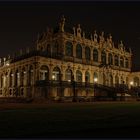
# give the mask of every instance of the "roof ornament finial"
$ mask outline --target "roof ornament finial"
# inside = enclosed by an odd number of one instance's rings
[[[109,40],[111,44],[112,42],[112,36],[113,35],[109,34]]]
[[[95,29],[94,34],[94,41],[97,42],[98,35],[97,34]]]
[[[60,20],[59,26],[59,30],[62,32],[64,32],[65,20],[65,18],[63,14]]]
[[[83,30],[83,38],[85,38],[85,32]]]
[[[75,27],[73,27],[73,33],[75,37],[76,34]]]
[[[2,64],[2,59],[0,57],[0,67]]]
[[[103,43],[104,41],[104,32],[102,30],[100,37],[100,42]]]
[[[81,29],[80,24],[78,24],[77,31],[77,37],[81,38]]]

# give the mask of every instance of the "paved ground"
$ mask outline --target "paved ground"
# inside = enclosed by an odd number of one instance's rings
[[[140,130],[140,102],[96,102],[94,103],[49,103],[44,103],[40,104],[35,103],[29,104],[11,104],[13,103],[5,104],[0,104],[0,138],[140,138],[139,128]]]

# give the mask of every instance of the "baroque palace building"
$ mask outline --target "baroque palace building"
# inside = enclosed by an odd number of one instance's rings
[[[37,38],[36,44],[33,48],[29,48],[25,50],[20,50],[18,54],[4,58],[0,59],[0,97],[13,97],[17,96],[22,97],[32,97],[30,98],[39,97],[55,98],[60,97],[74,97],[74,93],[76,97],[91,97],[95,96],[94,84],[97,84],[108,87],[114,87],[122,84],[128,86],[130,89],[130,86],[139,86],[139,73],[131,72],[132,60],[131,61],[132,54],[131,49],[127,50],[126,49],[122,41],[115,47],[111,34],[105,39],[103,31],[98,37],[96,31],[87,38],[84,32],[79,25],[71,30],[67,32],[65,29],[65,18],[61,17],[58,28],[54,30],[53,29],[49,29]]]

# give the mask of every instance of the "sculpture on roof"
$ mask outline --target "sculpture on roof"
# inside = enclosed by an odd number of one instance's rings
[[[81,29],[80,24],[78,24],[77,31],[77,37],[80,37],[81,39]]]
[[[64,32],[65,20],[65,19],[64,15],[63,15],[60,20],[59,26],[59,30],[62,32]]]
[[[97,42],[98,35],[97,34],[95,29],[94,34],[94,41]]]
[[[100,41],[102,44],[104,41],[104,34],[103,30],[100,36],[99,35]]]

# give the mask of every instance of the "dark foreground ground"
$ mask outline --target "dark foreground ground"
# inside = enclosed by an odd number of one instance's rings
[[[103,103],[97,102],[95,103],[67,103],[33,104],[0,104],[0,138],[140,138],[140,102],[129,102]]]

